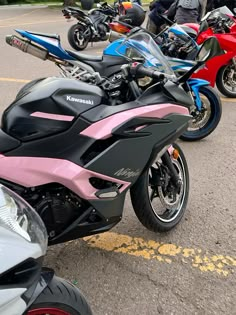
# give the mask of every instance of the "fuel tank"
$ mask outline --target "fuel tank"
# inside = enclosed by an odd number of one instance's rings
[[[96,106],[107,103],[104,92],[98,87],[76,80],[65,78],[51,77],[27,84],[21,91],[14,101],[5,111],[2,117],[2,128],[4,132],[24,142],[36,139],[50,136],[50,135],[62,132],[70,127],[79,115]]]

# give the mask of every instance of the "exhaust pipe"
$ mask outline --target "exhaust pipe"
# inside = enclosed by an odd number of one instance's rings
[[[113,31],[112,30],[109,34],[109,35],[108,39],[110,43],[111,43],[116,40],[127,37],[123,34]]]
[[[13,47],[17,48],[22,51],[26,53],[28,53],[34,56],[43,60],[47,60],[48,58],[48,51],[43,48],[40,47],[30,43],[29,41],[22,39],[14,35],[7,35],[5,38],[7,44],[8,44]]]

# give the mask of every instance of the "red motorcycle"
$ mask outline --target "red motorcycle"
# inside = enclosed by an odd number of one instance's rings
[[[196,40],[198,44],[202,44],[208,37],[215,36],[218,40],[221,47],[225,52],[225,54],[212,58],[207,62],[205,67],[194,74],[192,77],[204,79],[210,82],[211,86],[217,86],[218,90],[224,95],[228,97],[236,97],[236,19],[233,13],[225,6],[207,13],[200,25],[192,23],[186,23],[185,25],[193,29],[199,33]]]

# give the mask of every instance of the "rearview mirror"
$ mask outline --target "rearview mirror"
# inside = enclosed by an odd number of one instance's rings
[[[199,34],[205,31],[209,28],[208,22],[205,20],[201,22],[198,33]]]
[[[218,56],[224,54],[224,52],[220,47],[218,40],[214,37],[209,37],[211,38],[206,39],[204,43],[202,45],[196,57],[196,61],[201,62],[205,62],[210,59],[216,56]]]

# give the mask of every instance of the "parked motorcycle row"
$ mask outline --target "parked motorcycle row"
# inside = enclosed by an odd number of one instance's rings
[[[189,187],[189,175],[187,161],[176,140],[196,141],[206,137],[214,131],[220,121],[222,109],[220,98],[213,88],[215,84],[225,96],[235,97],[235,36],[236,20],[233,13],[224,7],[208,13],[199,26],[191,24],[181,26],[171,23],[159,35],[153,35],[141,27],[114,20],[117,15],[117,6],[103,5],[87,13],[74,8],[63,9],[63,15],[67,18],[73,16],[80,21],[69,30],[68,41],[75,50],[85,49],[90,41],[106,40],[109,32],[109,43],[101,56],[93,56],[62,48],[59,35],[51,35],[21,30],[16,30],[20,36],[8,35],[5,40],[9,45],[43,60],[49,60],[59,67],[61,76],[36,79],[25,85],[18,93],[14,101],[3,113],[0,134],[0,251],[6,257],[0,268],[0,315],[61,315],[92,314],[91,310],[81,292],[63,279],[55,277],[53,270],[42,268],[43,257],[46,252],[47,244],[52,245],[111,230],[122,218],[126,193],[130,191],[133,208],[140,222],[150,231],[159,232],[169,231],[180,222],[188,205]]]

